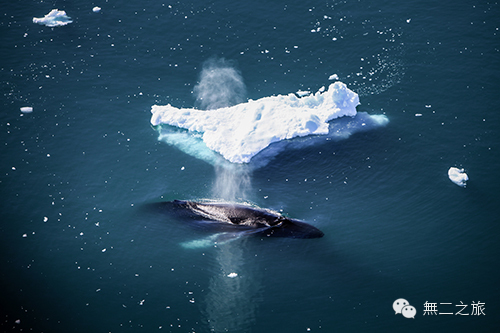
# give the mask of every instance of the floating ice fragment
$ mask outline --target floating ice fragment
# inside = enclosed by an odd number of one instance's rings
[[[238,274],[234,272],[233,272],[229,274],[228,273],[227,277],[232,278],[234,278],[238,276]]]
[[[419,113],[417,113],[416,112],[415,117],[420,117],[423,115]]]
[[[463,168],[461,169],[455,167],[451,167],[448,171],[448,175],[450,180],[456,184],[462,187],[466,187],[466,181],[470,180],[469,179]]]
[[[312,93],[309,91],[304,91],[300,90],[296,92],[299,97],[302,97],[310,95]]]
[[[54,9],[42,18],[38,18],[34,17],[33,19],[33,23],[36,23],[50,27],[54,27],[68,25],[66,24],[72,23],[71,18],[67,16],[65,11],[61,11],[57,9]]]
[[[33,107],[21,107],[20,110],[23,113],[29,113],[33,112]]]
[[[329,80],[339,80],[339,76],[336,74],[332,74],[329,78]]]
[[[44,217],[43,220],[43,222],[47,222],[48,221],[48,217]]]
[[[106,252],[106,248],[105,248],[101,250],[103,251],[101,252]]]
[[[22,237],[25,238],[27,237],[27,234],[23,234]]]
[[[92,11],[95,13],[97,13],[101,11],[101,8],[97,6],[93,7]]]

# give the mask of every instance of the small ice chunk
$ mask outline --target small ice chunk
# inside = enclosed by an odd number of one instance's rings
[[[423,115],[421,113],[417,113],[416,112],[415,117],[420,117]]]
[[[33,112],[33,107],[21,107],[20,110],[23,113],[29,113]]]
[[[238,274],[234,272],[231,273],[227,275],[227,276],[231,278],[234,278],[238,276]]]
[[[101,11],[101,8],[97,6],[93,7],[92,11],[95,13],[97,13]]]
[[[300,97],[302,97],[310,95],[310,91],[305,91],[299,90],[298,92],[297,90],[297,95]]]
[[[470,180],[469,179],[463,168],[461,169],[455,167],[451,167],[448,171],[448,175],[450,180],[456,184],[462,187],[466,187],[466,181]]]
[[[339,80],[339,76],[336,74],[332,74],[329,78],[329,80]]]
[[[106,248],[105,248],[101,250],[103,251],[101,252],[106,252]]]
[[[65,11],[61,11],[57,9],[54,9],[42,18],[38,18],[34,17],[33,19],[33,23],[36,23],[50,27],[54,27],[68,25],[66,24],[72,23],[71,18],[67,16]]]
[[[44,217],[43,220],[43,222],[47,222],[48,221],[48,217]]]

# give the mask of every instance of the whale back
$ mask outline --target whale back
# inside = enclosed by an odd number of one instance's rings
[[[285,217],[277,212],[244,204],[221,202],[201,202],[178,200],[172,202],[174,206],[190,212],[192,216],[227,225],[231,225],[247,229],[249,228],[262,229],[261,231],[257,230],[251,234],[269,237],[308,238],[317,238],[321,237],[325,234],[317,228],[304,222]]]

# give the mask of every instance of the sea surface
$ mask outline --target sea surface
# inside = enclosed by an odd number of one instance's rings
[[[367,1],[226,1],[56,1],[5,1],[0,8],[0,198],[0,332],[497,332],[500,326],[500,201],[500,134],[500,5],[495,1]],[[339,140],[327,140],[279,152],[245,175],[244,193],[236,191],[234,196],[312,224],[326,233],[322,239],[305,239],[242,237],[225,243],[190,249],[181,245],[211,236],[206,231],[144,210],[148,203],[181,199],[213,199],[224,182],[217,167],[160,140],[150,121],[152,104],[196,107],[195,89],[206,61],[223,58],[244,80],[245,100],[305,90],[315,91],[334,82],[333,73],[361,98],[358,111],[387,116],[389,124]],[[33,17],[42,17],[54,9],[64,10],[73,22],[64,26],[50,27],[33,23]],[[470,178],[465,189],[451,182],[447,173],[450,167],[463,168]],[[393,303],[403,297],[415,310],[414,319],[395,312]],[[20,112],[21,107],[32,107],[32,113]]]

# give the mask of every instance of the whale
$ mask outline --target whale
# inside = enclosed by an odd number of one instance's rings
[[[216,232],[220,235],[226,235],[225,238],[231,238],[240,237],[244,235],[250,235],[262,237],[310,238],[319,238],[324,236],[323,232],[317,228],[309,224],[302,221],[284,216],[278,212],[244,203],[223,202],[215,201],[205,201],[173,200],[175,201],[162,202],[155,205],[158,208],[176,216],[183,221],[195,223],[196,225]]]

